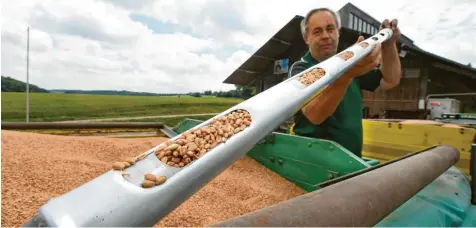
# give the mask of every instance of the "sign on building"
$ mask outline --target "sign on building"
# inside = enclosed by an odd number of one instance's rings
[[[403,70],[403,78],[419,78],[420,76],[420,69],[416,68],[406,68],[404,69]]]
[[[285,59],[276,60],[274,64],[274,74],[280,74],[287,73],[288,71],[289,66],[288,65],[289,60],[287,58]]]

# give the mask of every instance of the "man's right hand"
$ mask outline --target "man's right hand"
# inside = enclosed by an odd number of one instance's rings
[[[375,47],[367,56],[362,59],[344,74],[345,77],[349,77],[352,78],[361,76],[365,74],[373,69],[379,65],[381,61],[381,45],[379,44],[375,46]],[[364,40],[364,36],[359,36],[358,41],[357,39],[356,45]]]

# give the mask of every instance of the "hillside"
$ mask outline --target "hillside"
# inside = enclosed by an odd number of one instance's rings
[[[176,96],[181,94],[161,94],[157,93],[141,92],[136,92],[124,90],[119,91],[115,90],[70,90],[58,89],[50,90],[50,92],[54,93],[75,94],[80,94],[101,95],[117,95],[138,96]]]
[[[7,76],[1,76],[1,92],[26,92],[26,83],[12,78]],[[30,83],[29,86],[29,91],[33,93],[49,93],[49,91],[43,88],[41,88],[35,85]]]
[[[237,86],[236,85],[236,89],[227,91],[212,91],[210,90],[202,92],[178,93],[160,93],[142,92],[138,92],[123,90],[81,90],[55,89],[49,90],[42,88],[30,83],[30,92],[35,93],[49,93],[72,94],[104,95],[138,96],[174,96],[189,95],[194,97],[209,96],[221,97],[230,98],[240,98],[248,99],[256,94],[256,89],[251,87]],[[2,76],[1,81],[1,92],[26,92],[26,83],[12,78],[7,76]]]

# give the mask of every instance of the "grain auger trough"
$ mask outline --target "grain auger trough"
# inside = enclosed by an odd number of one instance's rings
[[[124,227],[137,226],[153,226],[237,160],[247,155],[306,190],[308,194],[217,224],[213,226],[476,226],[476,209],[470,204],[471,195],[470,178],[456,166],[461,160],[466,161],[469,150],[462,153],[459,147],[442,143],[416,150],[417,147],[408,147],[411,152],[384,163],[377,159],[359,158],[332,141],[313,139],[276,132],[280,125],[373,49],[378,44],[388,39],[392,34],[391,29],[383,29],[373,36],[317,65],[241,103],[206,121],[185,120],[174,128],[170,140],[154,147],[136,157],[115,164],[111,170],[63,195],[52,199],[40,207],[36,216],[23,226],[97,227],[108,226]],[[468,130],[465,134],[475,134]]]

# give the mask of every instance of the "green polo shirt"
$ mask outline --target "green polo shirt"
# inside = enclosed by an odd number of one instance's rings
[[[295,134],[308,137],[318,138],[331,140],[341,145],[359,157],[362,157],[363,133],[362,123],[363,109],[363,100],[361,90],[365,90],[373,92],[379,86],[382,75],[380,69],[376,68],[362,76],[353,79],[340,103],[334,113],[319,125],[314,125],[299,111],[294,117],[295,124],[294,129]],[[289,71],[288,77],[291,77],[319,63],[308,52],[301,60],[294,63]]]

